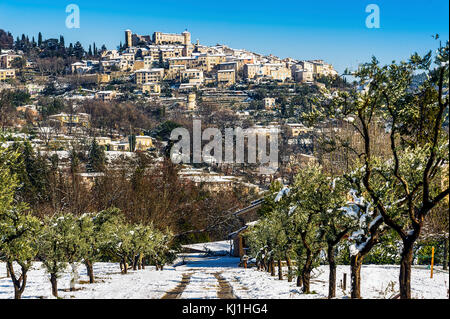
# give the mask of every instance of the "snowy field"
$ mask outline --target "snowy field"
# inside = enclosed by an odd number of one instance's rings
[[[214,257],[202,258],[201,255],[190,254],[186,265],[177,267],[177,271],[192,272],[200,272],[205,279],[211,281],[212,274],[219,272],[229,283],[232,287],[234,295],[238,298],[247,299],[304,299],[327,298],[328,292],[328,277],[329,273],[328,266],[321,266],[313,271],[311,283],[311,294],[303,294],[300,288],[296,286],[295,280],[289,284],[286,277],[287,269],[282,269],[285,274],[283,281],[278,280],[278,276],[272,277],[267,273],[258,271],[254,268],[245,269],[237,267],[240,258],[224,257]],[[362,279],[361,284],[361,293],[363,298],[378,299],[386,299],[396,295],[399,291],[398,283],[399,265],[363,265],[361,272]],[[413,266],[412,279],[412,297],[418,299],[448,299],[449,279],[449,272],[441,270],[440,266],[436,267],[432,280],[430,276],[430,270],[425,267]],[[336,290],[337,298],[349,298],[350,292],[350,266],[337,266],[337,280],[338,286]],[[198,298],[200,292],[191,290],[189,291],[189,284],[182,298]],[[344,272],[347,273],[347,286],[345,291],[338,287],[343,276]],[[206,291],[203,298],[211,298],[210,290]]]
[[[148,267],[144,270],[136,271],[129,270],[129,273],[124,275],[120,274],[120,268],[118,263],[94,263],[94,272],[97,282],[93,284],[85,283],[89,280],[84,265],[79,265],[80,283],[75,287],[80,290],[72,292],[68,291],[70,282],[70,277],[69,268],[61,276],[58,280],[58,294],[60,298],[106,299],[126,299],[130,298],[139,299],[149,299],[160,298],[164,295],[166,291],[173,289],[181,279],[182,273],[177,271],[172,267],[168,267],[163,271],[155,271],[155,267]],[[28,273],[28,280],[22,299],[34,298],[54,298],[51,293],[51,285],[49,280],[49,276],[42,267],[41,263],[35,263],[32,268]],[[14,298],[13,286],[10,278],[6,278],[6,268],[5,263],[0,263],[0,299],[10,298]]]
[[[172,266],[166,266],[163,271],[155,271],[155,267],[148,267],[144,270],[131,271],[124,275],[120,274],[119,264],[110,263],[96,263],[94,267],[97,283],[87,284],[88,278],[83,264],[79,266],[80,282],[77,286],[79,290],[72,292],[68,291],[70,278],[69,269],[58,279],[59,296],[63,298],[106,299],[157,299],[161,298],[212,299],[226,296],[245,299],[303,299],[326,298],[328,291],[328,266],[321,266],[314,270],[311,282],[311,294],[302,294],[300,288],[296,286],[295,280],[289,284],[285,276],[283,281],[278,280],[278,276],[272,277],[267,273],[252,268],[246,269],[238,268],[239,258],[224,256],[206,256],[202,253],[181,254]],[[361,293],[363,298],[390,298],[398,293],[398,284],[399,266],[391,265],[363,265],[361,272]],[[430,270],[425,267],[413,266],[412,279],[412,298],[441,299],[448,298],[449,280],[449,272],[441,270],[441,266],[435,267],[434,276],[430,279]],[[52,298],[49,277],[40,263],[35,263],[28,274],[28,282],[22,298]],[[348,298],[350,293],[350,266],[337,266],[337,298]],[[10,279],[6,277],[6,268],[4,263],[0,263],[0,299],[13,298],[13,287]],[[222,251],[229,248],[229,241],[207,244],[208,250]],[[347,286],[345,291],[339,286],[345,272],[347,275]],[[195,244],[191,248],[203,250],[204,244]],[[182,277],[186,277],[183,284]]]
[[[289,298],[302,299],[326,298],[328,294],[328,277],[329,273],[328,266],[321,266],[314,270],[311,282],[311,290],[313,293],[305,295],[301,293],[301,288],[296,287],[295,278],[293,283],[288,283],[285,275],[283,282],[278,280],[278,276],[272,277],[268,274],[254,269],[248,269],[245,271],[227,272],[222,275],[232,284],[236,297],[247,298],[291,299]],[[399,293],[398,279],[399,273],[399,266],[389,265],[363,265],[361,271],[361,292],[362,298],[373,299],[387,299]],[[448,298],[449,279],[449,272],[435,271],[433,278],[430,278],[430,270],[428,269],[414,267],[412,274],[412,298],[419,299],[444,299]],[[350,266],[337,266],[337,281],[338,285],[336,291],[337,298],[349,298],[350,294]],[[344,272],[347,273],[347,286],[344,292],[340,286],[340,281],[342,280]],[[288,269],[283,269],[286,274]]]

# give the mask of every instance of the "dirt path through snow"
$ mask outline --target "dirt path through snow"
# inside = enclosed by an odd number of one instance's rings
[[[219,290],[217,291],[217,295],[219,299],[237,299],[233,292],[233,289],[228,281],[224,278],[221,275],[222,272],[218,272],[214,274],[219,283]]]
[[[180,283],[173,289],[165,294],[161,299],[179,299],[189,283],[192,275],[192,273],[185,273],[182,275],[182,279]]]

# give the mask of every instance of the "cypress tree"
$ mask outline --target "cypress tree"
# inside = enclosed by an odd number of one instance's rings
[[[95,138],[92,142],[89,150],[87,167],[86,168],[88,172],[99,172],[103,171],[105,167],[106,159],[104,148],[98,144]]]
[[[42,35],[40,31],[38,34],[38,46],[41,47],[42,43]]]

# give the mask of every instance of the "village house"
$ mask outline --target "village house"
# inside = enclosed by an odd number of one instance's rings
[[[145,69],[139,70],[135,72],[135,80],[136,84],[141,85],[144,83],[151,82],[159,82],[163,79],[164,75],[164,69],[162,68],[155,68],[151,69]]]
[[[136,140],[135,151],[145,151],[153,147],[153,141],[152,137],[148,136],[138,136],[140,135],[136,136],[135,137]]]
[[[200,84],[204,83],[203,82],[203,71],[196,69],[189,69],[181,71],[181,81],[185,83]]]
[[[90,115],[89,115],[85,113],[69,114],[65,113],[60,113],[53,115],[49,116],[49,120],[55,122],[59,122],[61,127],[67,127],[71,126],[73,127],[78,126],[89,127],[90,123]]]
[[[222,86],[228,86],[233,85],[236,81],[236,73],[234,69],[231,69],[227,70],[221,70],[217,71],[217,85]]]
[[[276,99],[274,98],[266,97],[268,98],[264,98],[263,101],[265,109],[270,110],[270,109],[274,109],[275,107],[275,103]]]
[[[110,101],[115,99],[119,94],[117,91],[113,90],[107,90],[105,91],[99,91],[95,93],[95,99],[101,100],[104,101]]]
[[[0,57],[0,69],[9,69],[12,67],[12,63],[14,60],[22,57],[21,55],[9,53],[5,53],[7,54],[1,54]]]
[[[161,87],[159,83],[152,82],[148,82],[143,84],[142,85],[142,93],[152,95],[159,95],[161,92]]]
[[[15,73],[15,69],[0,69],[0,81],[4,81],[10,79],[15,79],[16,75]]]

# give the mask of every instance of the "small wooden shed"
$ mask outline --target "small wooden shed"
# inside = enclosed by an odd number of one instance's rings
[[[233,214],[240,219],[242,223],[242,227],[239,229],[229,234],[227,237],[233,241],[232,255],[236,257],[241,257],[245,255],[247,250],[247,246],[245,242],[244,234],[247,229],[250,225],[254,223],[258,220],[258,216],[257,212],[264,200],[265,199],[259,199],[252,202],[249,206],[242,209]]]

